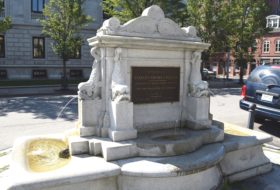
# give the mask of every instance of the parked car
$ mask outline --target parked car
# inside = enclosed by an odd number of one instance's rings
[[[202,77],[204,80],[207,80],[216,78],[216,73],[212,71],[207,70],[209,69],[203,68]]]
[[[240,108],[248,111],[250,104],[256,104],[255,115],[255,122],[261,122],[266,119],[270,119],[280,121],[280,65],[273,65],[271,66],[260,66],[254,69],[248,78],[245,85],[242,88],[241,94],[242,98],[240,101]]]

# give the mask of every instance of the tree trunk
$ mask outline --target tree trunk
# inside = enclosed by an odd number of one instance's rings
[[[66,65],[66,61],[67,60],[63,59],[63,72],[62,81],[61,86],[62,84],[61,88],[62,86],[62,90],[64,90],[68,89],[68,82],[67,78]]]
[[[242,85],[244,84],[243,78],[244,68],[243,61],[244,63],[243,57],[243,53],[242,53],[239,60],[240,60],[240,71],[239,76],[240,76],[239,80],[239,84],[243,84]]]

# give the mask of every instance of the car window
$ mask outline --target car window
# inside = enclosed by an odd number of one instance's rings
[[[262,67],[257,67],[250,75],[248,79],[248,81],[253,82],[262,83],[268,85],[272,85],[270,84],[276,85],[280,85],[280,65],[279,67],[277,66],[264,67],[260,66]]]

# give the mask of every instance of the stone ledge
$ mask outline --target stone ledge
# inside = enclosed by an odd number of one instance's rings
[[[224,123],[224,126],[225,136],[223,144],[225,147],[225,152],[229,152],[250,147],[263,144],[272,141],[272,136],[267,134],[252,130],[242,127],[230,124]]]
[[[132,176],[122,176],[124,175],[119,176],[118,181],[119,189],[124,190],[144,190],[148,189],[155,190],[193,190],[211,190],[220,189],[222,181],[222,176],[217,166],[215,166],[194,174],[172,177],[148,177],[136,176],[138,177]]]
[[[217,143],[215,144],[207,145],[194,152],[184,155],[180,156],[166,157],[161,157],[155,158],[147,157],[143,159],[143,157],[139,157],[130,159],[120,160],[113,162],[120,166],[122,170],[122,175],[128,176],[155,177],[173,177],[187,175],[200,172],[198,171],[203,171],[214,166],[223,158],[224,154],[224,149],[221,143]]]
[[[226,176],[230,183],[238,181],[241,181],[248,178],[259,175],[269,172],[272,168],[272,164],[271,163],[267,163],[253,168],[250,168],[246,170]]]
[[[103,158],[93,157],[80,156],[78,157],[72,157],[72,158],[69,164],[62,168],[51,172],[39,173],[30,172],[26,170],[22,173],[12,172],[13,170],[10,172],[13,173],[13,179],[9,179],[12,183],[8,189],[11,190],[19,190],[26,189],[30,190],[41,189],[48,189],[62,186],[67,185],[75,185],[86,182],[94,180],[98,180],[104,178],[108,178],[117,176],[121,173],[120,167],[112,163],[105,162]]]

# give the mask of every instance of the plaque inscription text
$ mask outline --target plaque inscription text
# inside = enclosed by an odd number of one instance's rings
[[[170,102],[175,102],[179,101],[180,75],[180,68],[168,67],[132,67],[132,102],[137,104],[138,103],[149,103]]]

